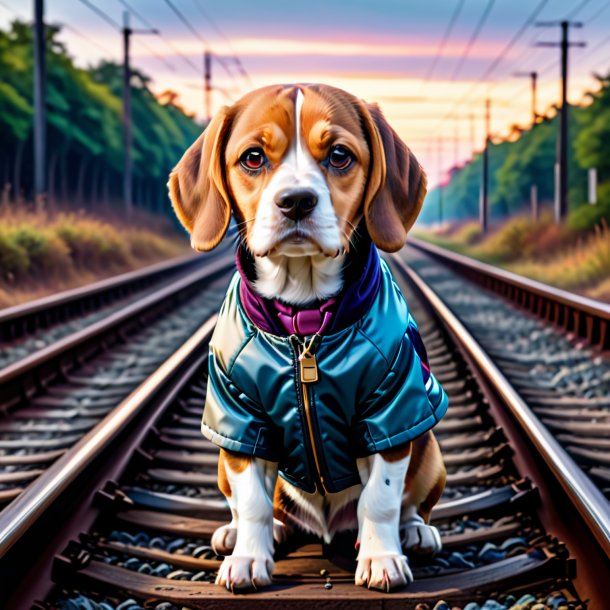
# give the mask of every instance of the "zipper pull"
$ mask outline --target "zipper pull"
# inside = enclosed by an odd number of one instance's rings
[[[302,383],[313,383],[318,381],[318,369],[315,354],[305,352],[299,357],[300,365],[300,377]]]

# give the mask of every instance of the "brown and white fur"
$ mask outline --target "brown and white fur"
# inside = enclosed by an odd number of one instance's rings
[[[421,207],[426,190],[426,176],[412,153],[393,131],[377,107],[366,104],[344,91],[324,85],[277,85],[254,91],[230,107],[223,108],[174,169],[169,180],[170,197],[177,215],[190,234],[194,249],[208,252],[225,236],[233,212],[244,243],[254,257],[257,277],[254,288],[263,296],[298,305],[334,296],[343,286],[342,269],[350,253],[350,239],[355,228],[362,222],[375,245],[388,253],[401,249]],[[308,494],[277,477],[277,463],[220,450],[219,487],[231,507],[232,522],[216,530],[211,543],[224,557],[216,582],[234,591],[270,584],[273,568],[274,541],[283,543],[297,527],[329,540],[339,531],[358,528],[359,547],[355,583],[387,591],[410,583],[413,577],[403,552],[409,550],[432,554],[442,548],[438,530],[427,522],[444,488],[445,470],[437,442],[430,431],[407,445],[356,460],[362,483],[336,494]],[[344,157],[347,150],[351,159],[347,168],[339,171],[329,160]],[[261,168],[251,172],[247,160],[265,160]],[[294,213],[303,201],[307,211]]]

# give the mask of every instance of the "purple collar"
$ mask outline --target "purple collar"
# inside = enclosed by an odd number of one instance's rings
[[[362,249],[362,254],[351,255],[344,269],[344,287],[339,294],[326,300],[314,303],[307,308],[288,305],[276,299],[267,299],[256,293],[253,287],[251,278],[255,277],[253,260],[241,243],[237,250],[237,268],[241,276],[240,289],[240,298],[243,309],[252,323],[263,331],[282,336],[295,334],[299,335],[328,334],[340,331],[356,322],[369,310],[378,292],[381,280],[381,272],[378,251],[369,239],[362,240],[359,245]]]

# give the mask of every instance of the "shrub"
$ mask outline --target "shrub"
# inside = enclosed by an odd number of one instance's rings
[[[175,256],[183,251],[182,247],[147,231],[141,230],[131,230],[124,234],[131,252],[134,257],[139,260],[148,260]]]
[[[511,261],[519,258],[522,254],[532,228],[532,220],[520,217],[506,222],[503,226],[487,237],[482,243],[471,250],[472,255],[483,260],[494,263],[505,261]]]
[[[29,258],[28,274],[36,278],[47,277],[69,277],[73,272],[73,266],[68,246],[52,230],[42,227],[21,224],[14,228],[13,235],[15,242],[25,250]]]
[[[107,224],[71,215],[60,218],[54,228],[56,233],[65,243],[69,249],[70,255],[75,266],[80,270],[99,271],[110,273],[133,263],[128,246],[119,232],[114,228]]]
[[[598,187],[598,203],[595,205],[584,204],[569,213],[567,224],[570,228],[576,231],[582,231],[591,230],[603,220],[610,221],[610,182],[605,182]]]
[[[85,283],[106,276],[127,271],[136,267],[189,252],[188,241],[171,232],[167,221],[138,212],[128,225],[121,216],[111,217],[107,221],[80,213],[64,213],[50,214],[44,211],[33,211],[28,205],[17,207],[5,207],[0,212],[0,307],[7,306],[32,298]]]
[[[28,270],[30,263],[27,250],[23,246],[19,244],[15,238],[14,232],[11,227],[0,227],[0,273],[3,280],[10,283],[19,278],[24,276]]]

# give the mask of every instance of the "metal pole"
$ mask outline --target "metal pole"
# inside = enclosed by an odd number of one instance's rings
[[[567,98],[568,58],[568,50],[569,46],[585,47],[585,42],[568,42],[569,27],[582,27],[582,23],[564,20],[560,22],[542,22],[535,24],[540,27],[553,27],[559,24],[561,28],[561,41],[559,45],[561,53],[561,106],[559,119],[560,123],[557,140],[557,150],[556,169],[557,167],[555,202],[555,219],[557,223],[562,222],[567,215],[568,209],[568,122],[569,106]],[[550,47],[556,47],[558,43],[541,41],[535,46]]]
[[[126,214],[131,216],[132,208],[132,139],[131,116],[131,93],[130,82],[131,78],[130,61],[130,38],[132,31],[129,26],[129,14],[126,10],[124,13],[123,42],[124,55],[123,78],[123,127],[124,149],[124,169],[123,192],[124,206]]]
[[[531,206],[532,218],[535,223],[539,220],[538,192],[537,185],[532,184],[530,188],[530,194]]]
[[[44,0],[34,0],[34,103],[34,178],[35,200],[38,206],[43,201],[46,195],[46,71],[46,50],[44,16]]]
[[[488,190],[489,158],[490,132],[490,99],[488,98],[485,103],[485,146],[483,151],[482,168],[482,179],[480,203],[479,218],[482,232],[487,232],[488,226]]]
[[[442,225],[443,221],[443,194],[442,190],[443,186],[442,182],[442,139],[438,137],[437,142],[437,150],[438,172],[438,179],[439,183],[438,185],[439,201],[438,212],[439,216],[438,219],[439,225],[439,229]]]
[[[537,82],[538,74],[535,70],[530,73],[531,79],[532,103],[532,124],[535,125],[537,121],[538,116],[537,111]]]
[[[457,117],[454,124],[454,167],[457,168],[459,160],[459,139],[458,126],[458,122]]]
[[[211,70],[211,54],[207,49],[204,54],[204,86],[205,108],[205,113],[206,119],[208,123],[210,122],[212,113],[211,108],[211,98],[212,86],[211,81],[212,77]]]
[[[555,211],[556,222],[562,222],[567,215],[568,207],[567,190],[568,192],[568,114],[569,108],[567,100],[568,54],[568,35],[569,21],[561,21],[561,28],[562,33],[561,46],[561,96],[562,102],[560,116],[560,126],[558,144],[558,157],[560,177],[559,180],[559,196],[557,199],[557,207]]]

